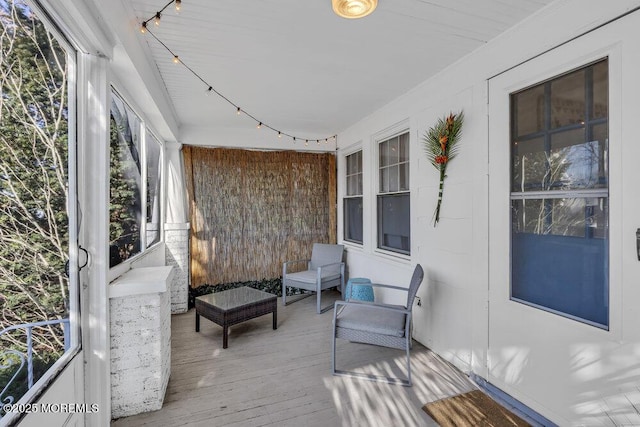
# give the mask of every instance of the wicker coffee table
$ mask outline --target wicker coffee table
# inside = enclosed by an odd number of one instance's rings
[[[228,327],[269,313],[273,313],[273,330],[277,329],[277,299],[276,295],[261,291],[246,286],[215,293],[196,297],[195,302],[196,313],[195,324],[195,330],[199,333],[200,325],[200,315],[223,327],[223,349],[228,347]]]

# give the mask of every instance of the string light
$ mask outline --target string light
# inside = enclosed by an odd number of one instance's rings
[[[182,4],[182,0],[170,0],[165,6],[149,18],[141,23],[140,32],[144,34],[148,33],[173,56],[173,62],[177,64],[181,64],[206,86],[206,95],[210,95],[212,92],[236,108],[237,115],[243,113],[248,117],[254,120],[258,123],[256,127],[259,129],[263,126],[268,128],[278,134],[278,138],[282,138],[283,135],[292,138],[294,145],[298,139],[303,139],[288,133],[283,132],[259,120],[255,117],[242,109],[228,98],[219,92],[202,77],[186,64],[161,40],[149,29],[148,24],[153,19],[155,26],[159,26],[162,14],[169,5],[174,4],[176,12],[180,12]],[[329,140],[337,142],[337,135],[332,136],[324,139],[327,144]],[[305,139],[305,146],[309,145],[309,139]],[[320,144],[321,139],[317,139],[315,143]]]

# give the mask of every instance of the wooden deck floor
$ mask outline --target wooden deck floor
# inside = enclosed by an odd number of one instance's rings
[[[437,425],[421,408],[425,403],[471,390],[474,386],[467,377],[417,342],[411,351],[413,387],[405,387],[345,377],[334,377],[330,373],[332,311],[318,316],[315,312],[315,298],[307,298],[285,307],[278,306],[278,329],[273,331],[271,314],[229,328],[229,349],[222,349],[222,328],[203,318],[199,334],[194,331],[194,311],[172,317],[172,371],[162,410],[115,420],[112,425],[118,427],[147,425],[160,426],[383,426],[428,426]],[[371,373],[403,372],[404,351],[339,341],[338,346],[338,369],[356,369]],[[325,291],[322,302],[328,302],[332,296]]]

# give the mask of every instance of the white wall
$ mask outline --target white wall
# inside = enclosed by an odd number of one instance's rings
[[[344,156],[361,146],[363,150],[364,206],[364,244],[360,246],[347,243],[349,271],[352,277],[363,276],[382,282],[407,285],[414,265],[419,262],[425,267],[426,277],[418,294],[422,299],[422,306],[414,308],[415,319],[414,334],[416,339],[445,357],[461,369],[487,378],[487,357],[489,338],[489,288],[501,284],[489,283],[489,203],[491,191],[487,181],[491,170],[488,130],[488,79],[585,33],[639,6],[638,0],[610,2],[567,0],[553,3],[532,17],[396,100],[340,133],[338,139],[338,197],[340,214],[345,190],[345,173]],[[377,184],[375,134],[404,119],[410,123],[411,171],[411,258],[393,258],[377,252],[375,238],[375,189]],[[561,406],[576,390],[547,375],[525,380],[531,384],[514,383],[509,391],[516,397],[563,425],[606,425],[613,423],[605,412],[604,397],[595,390],[592,400],[603,405],[593,405],[587,410]],[[438,173],[427,161],[420,140],[426,129],[434,124],[437,118],[464,109],[466,118],[458,157],[449,164],[440,224],[433,228],[432,217],[437,197]],[[602,376],[582,385],[581,392],[588,388],[596,390],[615,385],[622,388],[634,383],[638,375],[628,365],[629,352],[638,351],[639,347],[629,342],[618,344],[603,341],[589,344],[607,353],[602,372],[615,372],[618,377],[614,383]],[[626,316],[627,337],[638,336],[640,329],[636,311],[635,317]],[[630,403],[619,403],[625,412],[634,410]],[[567,366],[567,374],[579,377],[580,373]],[[634,19],[640,26],[640,12],[624,19]],[[536,357],[549,366],[543,352]],[[344,228],[339,213],[338,233]],[[614,369],[620,363],[625,369]],[[533,397],[527,390],[535,390]],[[545,345],[542,339],[536,345]],[[626,70],[636,74],[639,70]]]

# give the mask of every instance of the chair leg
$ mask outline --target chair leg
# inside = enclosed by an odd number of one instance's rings
[[[335,318],[335,314],[334,317],[333,327],[332,346],[332,350],[331,367],[331,371],[332,375],[336,375],[336,335]]]
[[[286,286],[284,281],[283,279],[282,286],[282,300],[283,306],[286,306]]]
[[[410,355],[410,346],[411,338],[409,338],[408,341],[406,348],[407,369],[407,378],[408,386],[412,386],[411,372]]]

